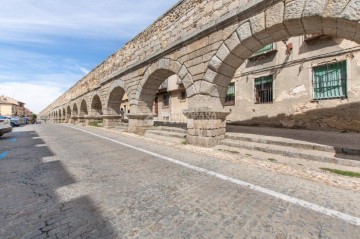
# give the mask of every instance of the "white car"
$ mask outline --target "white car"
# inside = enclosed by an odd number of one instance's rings
[[[7,133],[12,131],[12,127],[10,123],[10,120],[4,117],[0,116],[0,137],[6,133]]]

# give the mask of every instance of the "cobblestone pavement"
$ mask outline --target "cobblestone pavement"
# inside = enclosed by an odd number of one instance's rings
[[[58,125],[33,125],[19,128],[0,139],[0,154],[5,155],[0,161],[0,238],[207,238],[359,238],[360,227],[338,218],[329,216],[232,183],[161,159],[156,157],[77,130]],[[157,144],[121,134],[94,128],[82,128],[94,133],[160,154],[183,162],[210,170],[319,205],[331,209],[360,218],[360,192],[336,187],[275,172],[246,164],[241,164],[227,160],[217,159],[185,150]]]

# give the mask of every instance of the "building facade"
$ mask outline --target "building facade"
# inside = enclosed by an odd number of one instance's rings
[[[173,75],[166,80],[160,87],[158,92],[155,97],[153,109],[154,120],[156,121],[177,122],[181,123],[182,122],[186,122],[186,118],[184,114],[183,115],[183,110],[188,109],[188,104],[186,95],[186,91],[183,84],[182,84],[180,79],[175,75]]]
[[[17,116],[21,117],[25,116],[29,116],[28,114],[30,111],[25,108],[25,103],[22,102],[12,98],[5,96],[0,96],[0,115],[5,116]]]
[[[309,35],[292,38],[266,46],[244,62],[237,71],[229,86],[225,99],[225,108],[231,112],[226,119],[228,124],[296,128],[353,131],[360,131],[360,46],[352,41],[321,35]],[[181,86],[176,76],[172,76],[161,86],[155,100],[153,113],[158,121],[186,122],[186,119],[181,112],[188,107],[186,100],[185,90]]]

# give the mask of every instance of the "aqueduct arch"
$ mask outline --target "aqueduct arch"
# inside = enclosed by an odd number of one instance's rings
[[[239,66],[249,57],[265,45],[287,39],[292,36],[296,36],[308,34],[323,34],[347,39],[360,43],[360,22],[359,2],[354,0],[276,0],[272,1],[264,0],[257,1],[239,0],[238,4],[228,4],[223,1],[218,8],[210,11],[200,11],[204,2],[209,5],[214,4],[212,0],[197,1],[189,0],[184,0],[137,37],[86,76],[58,100],[43,112],[44,114],[52,110],[67,105],[69,99],[81,101],[80,114],[105,118],[108,114],[117,113],[112,108],[112,103],[107,100],[101,101],[99,96],[109,99],[111,94],[121,94],[120,88],[110,87],[114,81],[123,82],[123,88],[128,94],[131,105],[129,128],[131,132],[143,133],[147,126],[151,125],[152,117],[150,108],[157,90],[162,81],[172,74],[177,74],[184,84],[189,102],[189,108],[185,113],[188,118],[188,139],[190,143],[206,146],[212,146],[225,136],[225,120],[228,113],[224,108],[224,99],[227,87]],[[191,11],[199,20],[184,18]],[[179,18],[175,17],[170,22],[169,17],[175,11],[179,12]],[[95,95],[87,102],[82,99],[90,95]],[[176,26],[175,31],[170,26]],[[101,92],[107,92],[105,97]],[[89,103],[89,115],[87,109]]]
[[[88,109],[87,104],[84,98],[81,102],[80,107],[80,116],[84,117],[84,116],[88,115]]]
[[[178,62],[173,60],[167,59],[160,59],[160,60],[150,65],[147,69],[142,79],[137,87],[135,96],[135,100],[136,104],[132,106],[132,109],[135,113],[128,115],[130,120],[129,131],[135,133],[143,134],[147,128],[153,125],[153,115],[152,110],[154,101],[158,90],[161,84],[172,75],[176,75],[180,79],[183,84],[185,88],[186,92],[188,98],[192,98],[196,93],[196,89],[191,75],[185,65],[182,65]]]
[[[58,122],[61,123],[62,121],[62,116],[61,109],[59,109],[58,112]]]
[[[66,121],[66,117],[67,117],[65,108],[63,108],[62,111],[62,123],[65,123]]]
[[[74,103],[73,106],[72,110],[72,114],[75,116],[78,116],[78,110],[77,103]]]
[[[101,100],[98,94],[96,94],[92,97],[91,102],[91,115],[94,116],[99,116],[103,114],[103,109]]]
[[[107,115],[119,115],[120,113],[120,106],[124,96],[126,93],[126,88],[125,83],[121,80],[117,80],[113,82],[110,88],[107,93],[107,99],[106,101],[107,105],[106,112],[107,110]]]
[[[107,97],[105,101],[106,106],[105,113],[103,117],[103,122],[105,127],[110,128],[120,125],[122,119],[123,119],[125,112],[121,110],[121,104],[123,101],[125,95],[128,95],[126,91],[127,88],[123,80],[115,80],[111,85],[108,91],[107,92]]]
[[[287,3],[280,2],[265,11],[257,14],[241,24],[228,39],[225,40],[216,53],[209,62],[208,67],[203,80],[205,84],[201,84],[200,93],[206,94],[219,100],[215,107],[223,108],[227,87],[232,79],[236,71],[244,61],[266,45],[280,41],[285,41],[291,37],[309,34],[323,34],[355,41],[360,44],[359,35],[356,39],[357,29],[357,22],[360,17],[359,6],[355,6],[354,0],[346,6],[347,10],[353,8],[350,12],[342,11],[341,3],[328,4],[328,0],[316,1],[309,1],[301,0],[299,1],[290,1]]]
[[[66,115],[66,123],[69,123],[70,121],[71,116],[72,118],[72,114],[70,105],[67,106]]]

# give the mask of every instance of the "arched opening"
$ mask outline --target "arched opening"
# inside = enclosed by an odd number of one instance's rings
[[[62,119],[65,123],[65,121],[67,117],[65,108],[63,108],[62,113]]]
[[[76,103],[74,103],[73,108],[72,115],[74,116],[78,116],[78,108]]]
[[[230,83],[238,69],[246,60],[252,57],[260,50],[271,44],[282,41],[288,43],[289,38],[301,36],[329,36],[346,39],[360,43],[360,33],[357,33],[357,26],[360,19],[350,19],[350,16],[342,18],[340,13],[335,16],[331,16],[323,17],[320,12],[315,11],[308,13],[309,9],[313,9],[316,7],[311,8],[305,7],[312,1],[309,1],[305,4],[299,4],[296,8],[296,12],[303,13],[304,17],[294,14],[294,9],[292,9],[294,2],[289,3],[285,7],[283,2],[276,4],[264,12],[260,13],[241,24],[231,36],[221,45],[216,54],[211,60],[205,75],[204,80],[211,84],[203,84],[200,90],[201,93],[219,99],[216,108],[224,108],[227,90]],[[327,5],[328,1],[319,1],[319,11],[333,7],[332,5]],[[340,9],[344,9],[343,13],[355,6],[349,6],[356,3],[352,3],[344,7],[336,6]],[[268,14],[272,14],[272,19],[265,18]],[[216,91],[212,90],[214,88],[218,89]]]
[[[347,22],[343,19],[329,19],[322,24],[311,26],[304,24],[296,30],[287,27],[298,20],[294,19],[290,21],[284,20],[273,25],[267,24],[264,17],[267,13],[261,13],[241,25],[224,43],[210,62],[205,79],[215,85],[217,90],[210,93],[212,97],[219,99],[218,107],[228,109],[232,112],[226,119],[234,124],[270,126],[292,128],[321,129],[337,129],[357,131],[349,122],[351,118],[356,118],[352,109],[360,100],[353,95],[353,102],[351,98],[351,91],[348,87],[353,85],[353,80],[348,75],[359,74],[355,66],[356,62],[351,63],[359,47],[355,42],[343,40],[346,39],[355,40],[356,28],[346,27],[331,32],[328,28],[334,27],[328,22]],[[235,89],[242,92],[236,102],[241,105],[230,107],[227,103],[234,103]],[[200,92],[210,92],[207,88],[203,87]],[[346,115],[346,117],[340,116],[336,111]],[[334,105],[342,109],[335,110]],[[299,19],[304,23],[307,19]],[[261,26],[261,18],[264,22]],[[343,99],[347,99],[344,104]]]
[[[185,125],[187,120],[183,113],[184,110],[188,109],[189,105],[189,98],[193,97],[196,93],[195,88],[192,82],[192,78],[185,67],[183,66],[178,74],[175,69],[156,69],[150,68],[149,73],[145,74],[141,87],[138,89],[140,93],[138,103],[138,110],[142,113],[153,117],[157,124],[162,124],[170,121]]]
[[[102,109],[102,104],[99,96],[97,95],[95,95],[92,100],[91,105],[91,112],[92,116],[101,116],[103,114]]]
[[[88,115],[88,110],[86,101],[84,99],[81,101],[80,108],[80,116],[83,117],[87,115]]]
[[[182,65],[178,62],[167,59],[162,59],[157,62],[150,65],[146,71],[142,80],[138,86],[134,105],[132,106],[133,112],[128,117],[130,118],[128,131],[133,133],[144,134],[147,128],[153,125],[154,120],[170,121],[174,118],[178,121],[186,121],[183,115],[181,108],[185,109],[188,108],[187,100],[195,96],[197,92],[193,80],[192,76],[184,65]],[[172,100],[176,94],[179,94],[177,101],[181,100],[184,106],[180,107],[173,104],[178,102]],[[173,89],[181,89],[174,92],[168,92]]]
[[[62,121],[62,113],[60,108],[58,111],[58,119],[61,124]]]
[[[69,120],[70,119],[72,115],[71,111],[71,107],[69,105],[67,108],[67,112],[66,117],[67,115],[67,120]]]
[[[235,91],[229,90],[229,86],[237,76],[243,74],[237,70],[244,64],[248,64],[248,59],[253,57],[269,45],[278,42],[283,42],[290,57],[279,64],[285,64],[293,59],[294,51],[291,38],[306,35],[326,35],[360,42],[360,35],[357,31],[359,19],[353,19],[359,16],[345,13],[355,7],[355,1],[347,5],[347,1],[342,2],[343,6],[333,5],[324,0],[315,2],[318,6],[308,7],[313,1],[293,1],[286,3],[280,2],[261,12],[242,23],[228,39],[222,44],[213,58],[209,61],[209,65],[201,84],[199,98],[204,104],[198,108],[207,108],[209,112],[214,112],[219,122],[217,122],[218,127],[213,127],[221,133],[214,135],[212,130],[204,129],[201,125],[197,128],[196,123],[191,131],[195,132],[193,141],[196,145],[198,140],[203,140],[202,135],[208,135],[208,142],[214,141],[206,145],[213,146],[224,137],[227,116],[231,111],[225,109],[229,96]],[[319,102],[313,89],[320,86],[312,85],[308,87],[300,85],[293,87],[294,93],[279,92],[276,83],[274,86],[274,78],[278,78],[279,72],[268,72],[268,74],[254,76],[254,79],[244,79],[252,83],[252,89],[249,93],[256,104],[265,103],[270,104],[283,98],[297,98],[296,94],[304,89],[309,93],[308,104],[303,107],[293,103],[287,105],[288,111],[283,114],[288,114],[292,107],[299,108],[300,112],[307,107],[313,107],[314,101]],[[299,80],[298,74],[304,71],[308,77],[308,83],[316,79],[314,65],[304,69],[302,67],[294,72],[295,76],[287,75],[287,82]],[[259,107],[255,106],[249,108],[251,115],[257,115],[259,111],[270,108],[269,105]],[[290,127],[298,119],[292,119],[287,122],[282,122],[283,126]],[[344,97],[343,91],[339,90],[338,97]],[[332,11],[334,6],[344,12]],[[328,65],[328,69],[334,67],[342,68],[340,66]],[[324,69],[321,74],[328,74],[329,70]],[[274,94],[264,95],[275,89]],[[209,108],[205,102],[213,102]],[[274,118],[279,122],[280,115]],[[269,119],[267,115],[263,115],[265,120]],[[261,67],[268,67],[266,63]],[[344,72],[347,70],[339,70],[338,72]],[[213,141],[214,136],[219,138]],[[323,17],[325,11],[327,16]],[[337,75],[346,75],[340,73]]]
[[[110,115],[118,115],[126,113],[122,107],[121,106],[123,102],[123,99],[125,95],[125,91],[122,87],[118,86],[116,87],[111,90],[107,104],[107,113]]]

